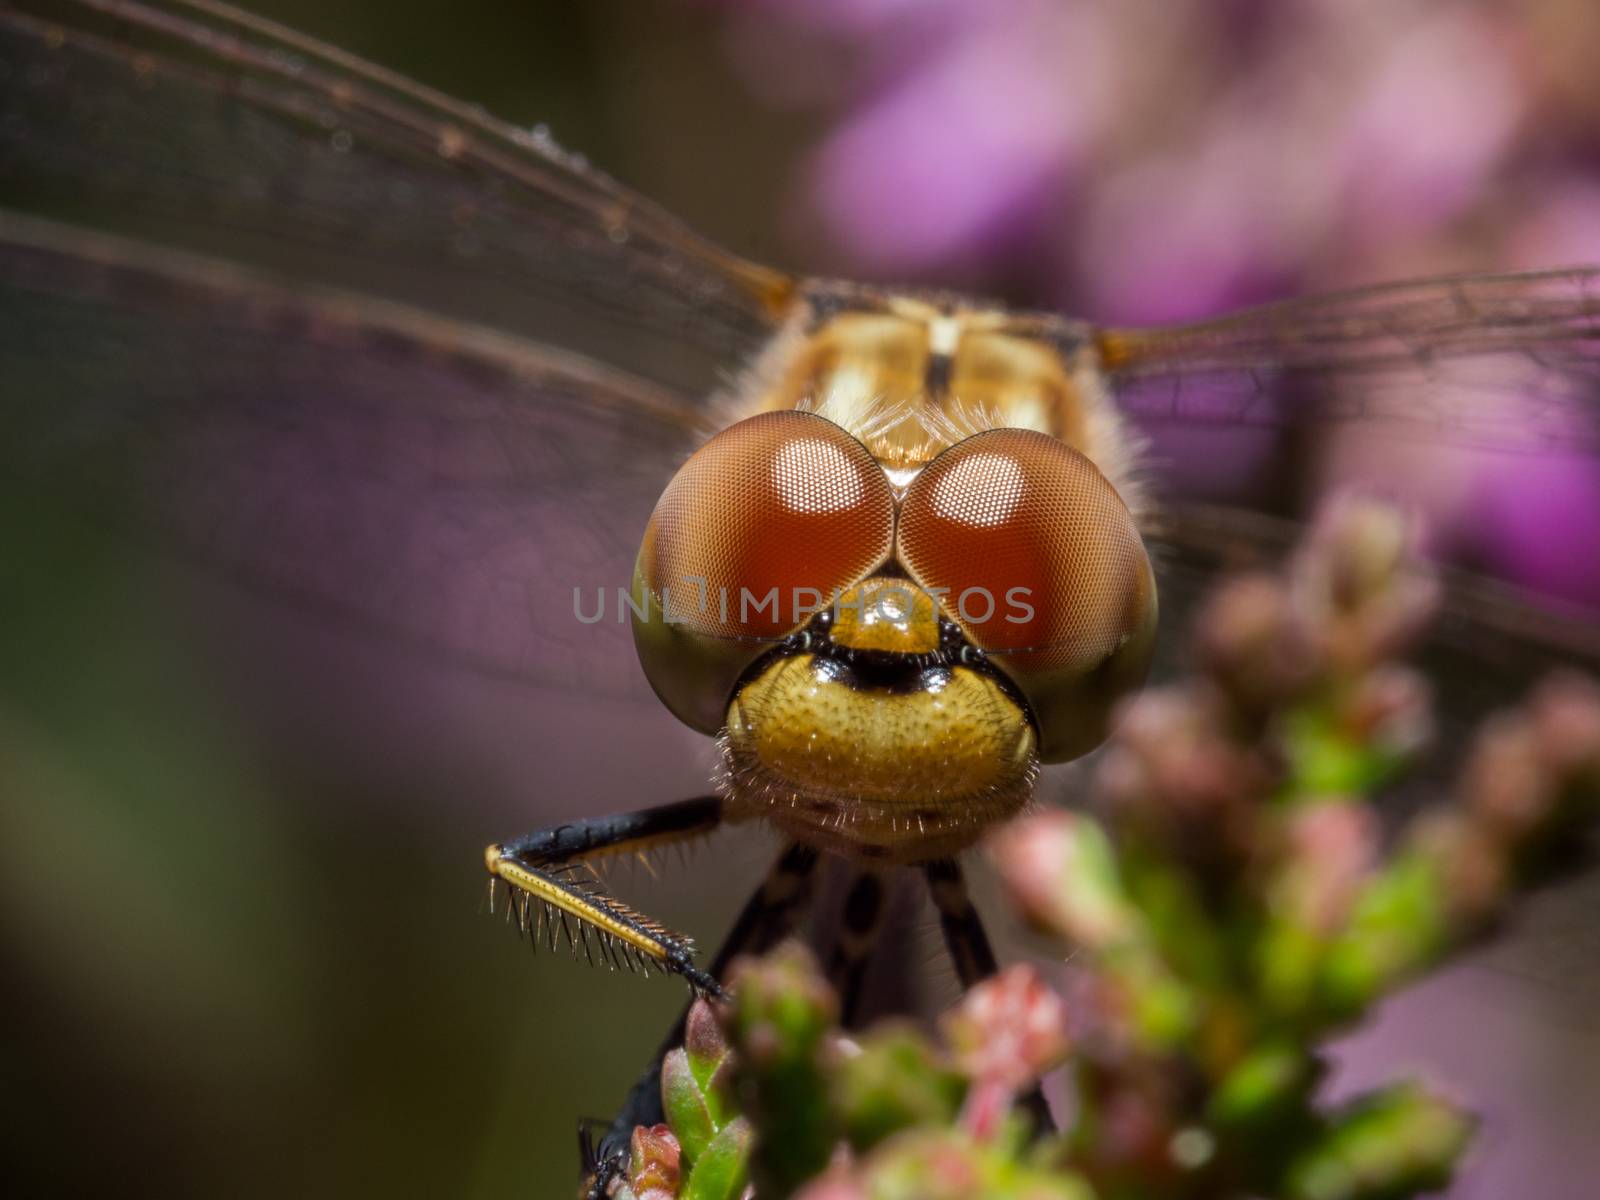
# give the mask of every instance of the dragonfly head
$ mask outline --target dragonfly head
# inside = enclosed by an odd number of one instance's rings
[[[913,859],[954,852],[1027,801],[1039,763],[1077,758],[1104,740],[1115,703],[1144,678],[1154,640],[1156,599],[1150,564],[1133,518],[1114,489],[1085,456],[1042,432],[1004,427],[974,434],[938,454],[908,478],[892,479],[860,441],[816,414],[790,410],[760,414],[731,426],[701,448],[672,481],[652,516],[636,567],[633,592],[634,638],[648,678],[667,706],[686,723],[722,739],[727,790],[735,803],[763,811],[795,836],[865,857]]]

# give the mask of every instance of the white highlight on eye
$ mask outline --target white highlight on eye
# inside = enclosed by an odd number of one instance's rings
[[[793,512],[835,512],[850,509],[862,500],[864,489],[862,481],[846,454],[838,447],[815,438],[797,438],[782,445],[774,457],[771,469],[772,485],[781,503]]]
[[[1026,488],[1023,471],[1013,458],[993,453],[979,452],[965,456],[936,481],[932,501],[934,512],[942,518],[968,525],[991,527],[1003,525],[1012,517],[1023,498]]]

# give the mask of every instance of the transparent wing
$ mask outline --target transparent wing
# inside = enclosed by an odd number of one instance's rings
[[[637,688],[634,654],[615,590],[628,584],[639,537],[665,479],[701,436],[696,413],[665,391],[569,355],[401,306],[335,291],[274,283],[251,270],[13,215],[0,214],[0,368],[6,381],[6,433],[0,440],[0,487],[38,487],[72,498],[89,519],[126,528],[243,580],[407,636],[492,672],[604,690]],[[604,588],[604,620],[578,620],[574,589],[591,619]]]
[[[1427,647],[1430,671],[1436,665],[1447,674],[1446,693],[1454,704],[1460,701],[1462,722],[1478,719],[1491,707],[1507,705],[1543,674],[1563,666],[1600,671],[1600,627],[1592,613],[1528,594],[1469,573],[1437,567],[1443,586],[1442,610]],[[1302,531],[1295,523],[1239,508],[1195,503],[1172,503],[1151,518],[1145,531],[1163,581],[1161,600],[1164,621],[1171,613],[1173,636],[1184,637],[1194,605],[1220,572],[1273,564],[1287,555]]]
[[[1095,335],[1100,358],[1120,405],[1143,423],[1278,425],[1301,421],[1371,421],[1429,436],[1511,450],[1561,447],[1594,453],[1600,441],[1600,268],[1436,279],[1288,301],[1197,324],[1145,330],[1104,330]]]
[[[211,0],[32,0],[0,6],[0,205],[253,264],[311,281],[365,291],[588,353],[696,396],[708,394],[728,364],[759,345],[791,288],[788,279],[716,249],[655,206],[605,178],[537,132],[518,129],[347,54]]]

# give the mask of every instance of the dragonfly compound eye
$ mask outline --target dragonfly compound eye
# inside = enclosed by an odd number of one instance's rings
[[[1103,740],[1113,703],[1144,679],[1153,645],[1157,606],[1151,566],[1135,522],[1118,493],[1089,459],[1056,439],[1034,431],[1009,428],[979,433],[942,452],[912,481],[901,507],[896,555],[916,582],[939,597],[943,611],[1016,687],[1028,703],[1038,727],[1041,760],[1062,761],[1081,755]]]
[[[632,599],[635,642],[648,679],[669,710],[694,728],[713,733],[722,727],[731,693],[741,673],[759,656],[887,559],[893,539],[894,499],[888,480],[868,449],[840,427],[814,414],[788,410],[753,416],[720,432],[690,457],[665,490],[648,524],[635,568]]]

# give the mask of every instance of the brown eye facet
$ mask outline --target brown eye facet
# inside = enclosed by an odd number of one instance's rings
[[[1104,738],[1111,706],[1120,695],[1143,680],[1153,640],[1156,604],[1152,570],[1135,522],[1117,492],[1087,458],[1056,439],[1033,431],[1001,428],[976,435],[939,454],[913,481],[902,503],[897,548],[899,558],[916,581],[939,596],[945,612],[1012,679],[1029,702],[1040,728],[1041,758],[1056,762],[1085,752]]]
[[[695,453],[672,480],[653,512],[637,560],[633,593],[635,639],[647,676],[668,707],[692,726],[714,732],[721,725],[730,691],[740,674],[771,640],[783,637],[886,559],[892,544],[895,502],[886,477],[867,449],[837,425],[808,412],[782,411],[757,415],[723,430]]]

